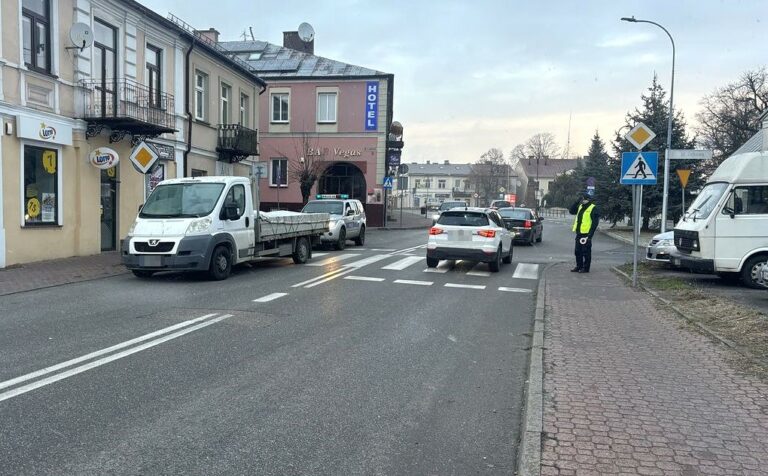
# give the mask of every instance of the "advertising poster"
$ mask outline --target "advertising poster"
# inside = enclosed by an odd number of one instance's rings
[[[42,193],[42,222],[55,222],[55,215],[56,195],[52,193]]]

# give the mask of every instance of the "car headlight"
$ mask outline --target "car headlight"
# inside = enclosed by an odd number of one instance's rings
[[[333,220],[329,221],[329,230],[331,230],[335,229],[338,223],[338,221],[336,220]]]
[[[204,218],[198,219],[191,222],[186,231],[185,235],[198,234],[203,234],[209,232],[213,220],[209,217]]]
[[[133,234],[137,225],[138,221],[134,221],[130,227],[127,233],[127,236],[133,236]]]

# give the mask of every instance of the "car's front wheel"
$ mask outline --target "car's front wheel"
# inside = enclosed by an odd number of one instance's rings
[[[346,230],[343,226],[340,230],[338,240],[335,246],[337,250],[344,250],[346,246]]]
[[[214,251],[211,258],[211,262],[209,268],[209,277],[214,280],[223,280],[230,276],[232,265],[231,253],[228,247],[224,245],[219,245]]]

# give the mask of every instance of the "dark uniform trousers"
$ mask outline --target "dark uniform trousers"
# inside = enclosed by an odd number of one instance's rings
[[[577,234],[575,241],[575,250],[576,264],[577,268],[586,271],[590,271],[591,259],[592,240],[588,239],[587,243],[582,245],[579,241],[583,238],[589,238],[588,235]]]

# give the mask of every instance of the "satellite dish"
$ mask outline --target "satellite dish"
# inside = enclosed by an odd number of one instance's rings
[[[305,42],[310,42],[314,39],[315,33],[314,28],[308,23],[304,22],[299,25],[298,30],[298,34],[301,40]]]
[[[89,25],[82,23],[74,23],[70,30],[70,38],[74,48],[77,48],[81,50],[92,45],[93,43],[93,33]]]

